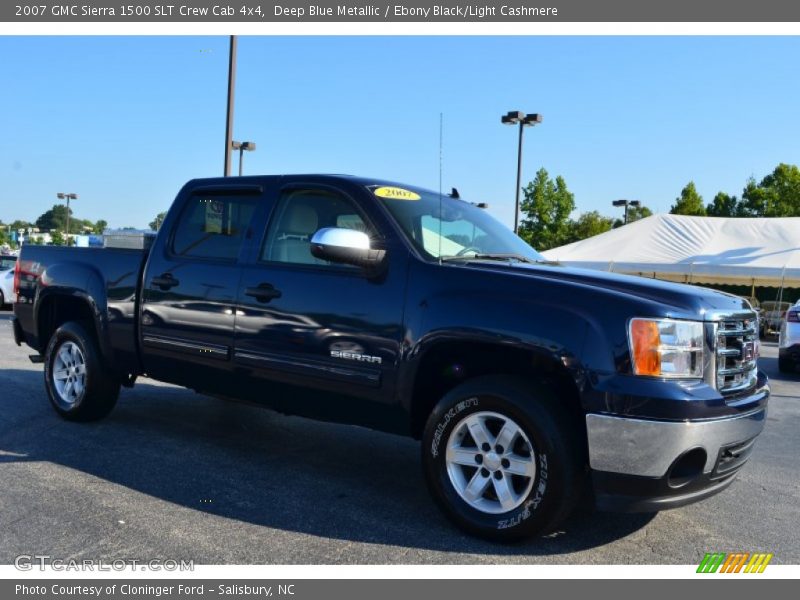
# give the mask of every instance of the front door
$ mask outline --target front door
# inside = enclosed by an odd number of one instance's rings
[[[317,230],[327,227],[353,228],[369,233],[373,245],[381,245],[384,237],[356,200],[341,190],[325,186],[294,184],[283,189],[272,212],[264,238],[248,264],[244,266],[238,297],[234,360],[256,379],[267,379],[375,400],[390,402],[394,388],[394,376],[403,339],[402,319],[408,255],[399,251],[387,252],[388,267],[379,277],[369,277],[361,268],[325,262],[310,253],[310,239]]]

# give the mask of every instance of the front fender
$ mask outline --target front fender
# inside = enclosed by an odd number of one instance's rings
[[[614,370],[614,355],[609,351],[610,343],[595,317],[563,303],[549,302],[539,299],[507,296],[486,290],[466,292],[462,291],[445,291],[416,303],[416,310],[409,311],[408,317],[410,338],[401,367],[400,402],[405,403],[412,397],[418,370],[428,354],[441,344],[454,342],[475,343],[509,347],[543,357],[548,361],[564,367],[579,389],[583,388],[589,372],[600,370],[610,372]]]

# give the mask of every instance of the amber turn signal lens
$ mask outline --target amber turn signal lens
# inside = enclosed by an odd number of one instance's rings
[[[659,348],[661,342],[657,323],[651,320],[635,319],[631,321],[631,334],[633,369],[634,373],[638,375],[647,375],[654,376],[661,375],[661,360]]]

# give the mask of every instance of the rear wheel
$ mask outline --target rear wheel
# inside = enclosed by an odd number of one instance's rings
[[[0,309],[4,308],[5,304],[5,299],[2,290],[0,290]]]
[[[790,373],[794,372],[796,368],[796,364],[790,359],[785,357],[779,357],[778,362],[779,371],[785,373]]]
[[[433,496],[444,511],[455,523],[470,533],[497,541],[511,541],[550,531],[568,516],[582,495],[583,469],[583,444],[579,441],[575,427],[549,388],[516,377],[481,377],[465,383],[449,392],[436,407],[428,420],[423,439],[422,454],[426,480]]]
[[[99,350],[95,340],[80,323],[70,322],[59,327],[53,335],[45,352],[45,384],[51,403],[59,415],[69,420],[82,421],[96,420],[105,417],[115,406],[120,391],[120,382],[103,367]]]

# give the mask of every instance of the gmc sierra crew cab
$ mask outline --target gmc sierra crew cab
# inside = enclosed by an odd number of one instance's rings
[[[149,249],[23,247],[16,269],[15,339],[35,349],[32,360],[44,363],[45,390],[53,407],[64,418],[78,422],[102,418],[112,410],[121,388],[144,376],[183,386],[204,394],[253,402],[290,414],[371,427],[421,439],[423,472],[434,499],[454,522],[471,533],[498,540],[517,539],[554,529],[585,496],[601,510],[658,511],[700,500],[727,488],[748,458],[765,421],[769,390],[766,376],[758,370],[758,317],[743,299],[708,289],[553,265],[479,207],[457,197],[406,185],[350,176],[302,175],[201,179],[183,186]]]

